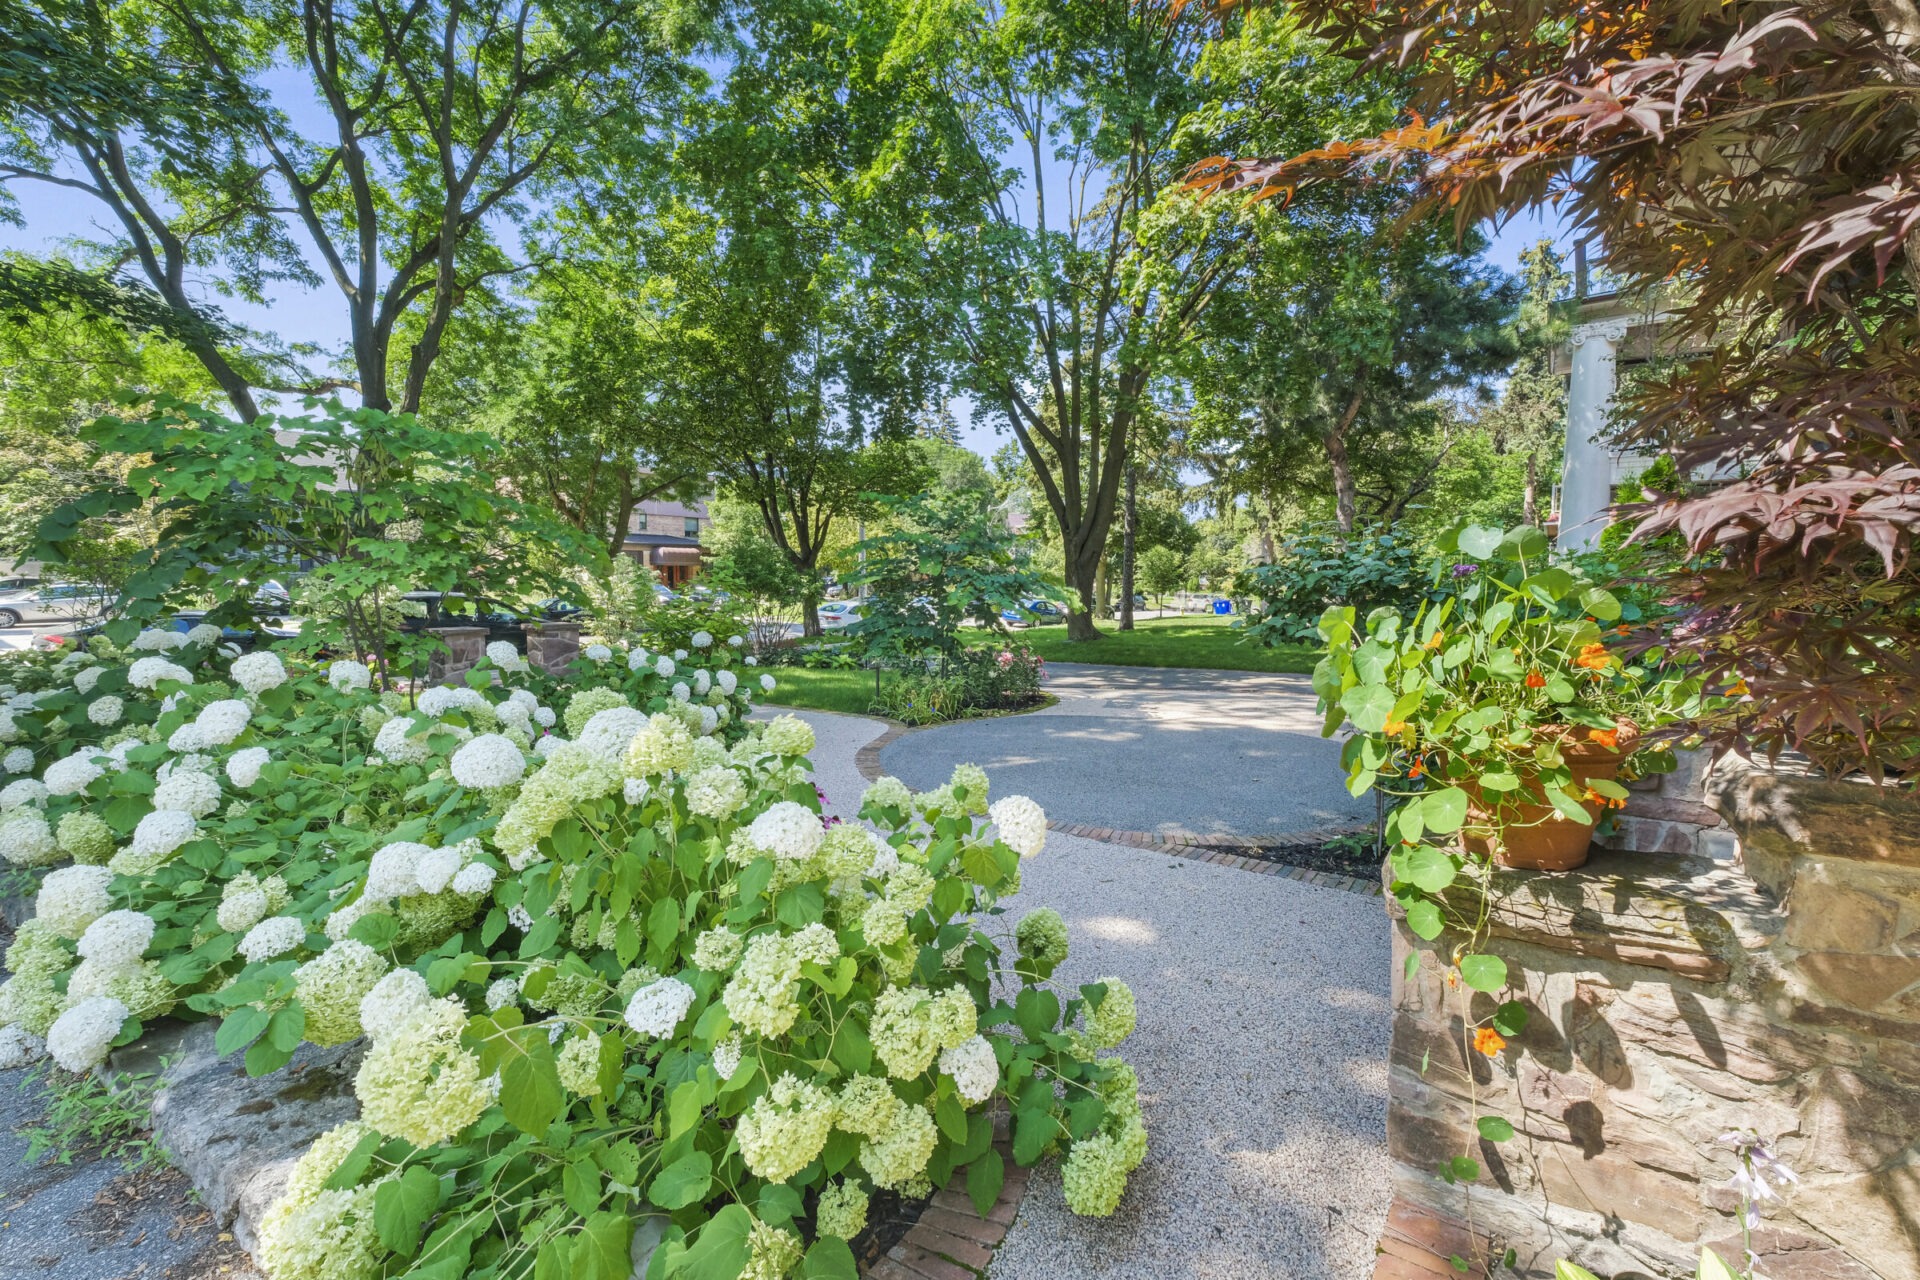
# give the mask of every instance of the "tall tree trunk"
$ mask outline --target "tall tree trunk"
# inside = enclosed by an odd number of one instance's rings
[[[1131,632],[1134,628],[1135,551],[1137,511],[1136,506],[1136,478],[1134,465],[1130,460],[1126,470],[1123,542],[1121,598],[1119,630]]]
[[[801,609],[802,616],[803,638],[819,638],[824,634],[819,615],[819,601],[810,595],[803,599]]]
[[[1346,444],[1346,435],[1364,403],[1365,390],[1364,383],[1355,389],[1345,410],[1327,434],[1325,446],[1335,485],[1337,523],[1343,533],[1353,533],[1357,517],[1357,492]]]
[[[1077,609],[1070,602],[1067,620],[1068,639],[1075,641],[1099,640],[1103,637],[1093,622],[1096,616],[1098,563],[1097,558],[1092,562],[1070,558],[1065,561],[1064,572],[1068,587],[1078,601]]]
[[[1526,476],[1523,500],[1523,523],[1532,526],[1539,526],[1537,506],[1538,490],[1538,452],[1530,452],[1527,457]]]

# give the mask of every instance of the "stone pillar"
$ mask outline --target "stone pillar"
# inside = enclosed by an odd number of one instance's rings
[[[581,625],[573,622],[548,621],[539,623],[529,623],[526,628],[527,658],[532,665],[553,674],[561,674],[577,656],[580,650]]]
[[[1625,316],[1582,323],[1573,329],[1570,341],[1572,357],[1568,396],[1566,434],[1557,544],[1562,552],[1593,550],[1608,520],[1613,475],[1612,452],[1602,441],[1616,385],[1617,344],[1625,337],[1630,323]]]
[[[1754,1129],[1801,1180],[1780,1202],[1767,1206],[1752,1243],[1767,1280],[1902,1280],[1920,1275],[1920,800],[1909,791],[1827,780],[1723,759],[1705,779],[1704,797],[1740,856],[1731,862],[1690,853],[1600,853],[1574,873],[1497,872],[1492,876],[1489,949],[1509,959],[1513,998],[1529,1009],[1527,1027],[1493,1058],[1462,1045],[1462,994],[1478,1020],[1494,1003],[1446,981],[1454,936],[1423,942],[1396,918],[1388,1129],[1398,1202],[1492,1235],[1494,1256],[1512,1247],[1519,1276],[1546,1278],[1563,1257],[1604,1276],[1690,1278],[1702,1244],[1737,1266],[1741,1247],[1734,1157],[1719,1135]],[[1434,1176],[1440,1163],[1466,1154],[1484,1170],[1470,1193]],[[1506,1119],[1516,1136],[1496,1144],[1475,1133],[1476,1115]]]
[[[444,651],[436,651],[431,655],[427,678],[430,685],[443,684],[459,680],[483,658],[488,632],[485,627],[446,627],[430,629],[430,633],[439,639],[446,647]]]

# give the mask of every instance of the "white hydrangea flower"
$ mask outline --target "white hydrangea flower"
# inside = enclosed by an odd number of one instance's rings
[[[693,691],[696,696],[704,697],[712,687],[712,677],[710,672],[705,669],[699,669],[694,674]]]
[[[82,792],[105,772],[104,768],[92,760],[93,750],[84,749],[48,765],[42,776],[47,794],[55,796],[73,795]]]
[[[147,629],[141,631],[128,646],[133,651],[151,653],[164,653],[183,647],[189,643],[188,636],[171,630]]]
[[[1047,820],[1041,806],[1026,796],[1015,795],[1005,797],[990,806],[988,816],[997,829],[1000,839],[1023,858],[1032,858],[1042,851],[1046,840]]]
[[[691,646],[695,649],[702,649],[710,647],[713,643],[713,636],[708,632],[703,630],[694,632],[690,639]]]
[[[256,884],[235,888],[230,884],[216,912],[216,922],[223,931],[233,933],[244,933],[265,918],[270,908],[266,892]]]
[[[628,664],[630,669],[637,672],[649,663],[649,656],[645,648],[637,645],[628,653]]]
[[[538,706],[533,713],[534,722],[544,728],[550,728],[556,723],[557,717],[553,709],[546,706]]]
[[[175,772],[213,772],[217,767],[217,763],[211,755],[198,752],[190,752],[161,763],[156,772],[156,781],[164,781]]]
[[[533,707],[538,704],[511,699],[495,706],[495,715],[502,725],[509,728],[518,728],[524,731],[530,731]]]
[[[414,867],[414,876],[420,890],[430,894],[437,894],[446,888],[460,868],[463,860],[462,852],[458,847],[447,846],[431,849],[416,860]]]
[[[732,768],[723,766],[700,770],[687,780],[685,792],[689,812],[716,820],[728,818],[743,805],[747,798],[747,787]]]
[[[25,867],[44,865],[60,857],[55,835],[46,818],[38,809],[23,805],[13,809],[0,818],[0,855],[11,865]]]
[[[47,1051],[62,1068],[76,1073],[90,1070],[104,1061],[129,1012],[125,1004],[113,997],[96,995],[82,1000],[61,1014],[48,1031],[46,1043]]]
[[[453,778],[461,786],[481,790],[512,785],[520,780],[526,769],[525,758],[520,748],[510,739],[500,734],[489,733],[477,736],[457,749],[451,758],[450,767]]]
[[[478,896],[489,892],[496,878],[495,869],[486,863],[474,862],[461,868],[453,877],[450,884],[452,891],[463,896]]]
[[[751,667],[758,665],[758,658],[752,655],[748,655],[743,658],[744,665]]]
[[[303,945],[306,937],[306,925],[296,917],[278,916],[264,919],[252,927],[244,936],[238,946],[239,954],[249,962],[260,962],[288,953]]]
[[[152,797],[154,805],[160,810],[182,810],[198,818],[211,814],[221,805],[222,793],[218,781],[209,774],[189,771],[176,771],[157,785]]]
[[[528,663],[511,642],[501,640],[490,642],[485,649],[486,657],[497,667],[505,671],[518,672],[528,670]]]
[[[49,795],[48,788],[39,780],[23,777],[0,789],[0,812],[39,804]]]
[[[754,846],[772,853],[776,858],[794,861],[804,860],[817,852],[824,838],[824,831],[819,816],[804,806],[792,801],[780,801],[755,818],[748,830],[748,838]]]
[[[360,1005],[360,1018],[362,1026],[369,1038],[377,1041],[404,1025],[432,1001],[431,993],[424,978],[412,969],[396,969],[385,976],[363,998]]]
[[[515,904],[508,909],[507,916],[509,923],[518,930],[524,932],[533,928],[533,921],[532,917],[523,904]],[[528,849],[527,854],[537,857],[534,851]],[[522,869],[516,866],[516,870]]]
[[[105,667],[94,666],[81,669],[73,678],[73,683],[76,691],[83,695],[89,694],[105,673]]]
[[[635,992],[625,1011],[624,1020],[636,1032],[658,1038],[668,1038],[685,1017],[695,998],[695,990],[683,982],[671,977],[661,979]]]
[[[62,937],[78,939],[95,920],[111,909],[110,885],[113,874],[104,866],[79,865],[61,868],[48,873],[42,881],[35,902],[35,918],[42,921]]]
[[[349,659],[340,659],[331,663],[328,669],[328,681],[334,689],[344,692],[352,692],[371,688],[372,672],[368,665]]]
[[[730,647],[739,648],[743,646],[745,642],[744,636],[736,634],[728,637],[727,643]]]
[[[201,710],[194,722],[204,742],[210,745],[223,746],[231,743],[245,730],[253,714],[247,703],[237,699],[223,699],[211,703]]]
[[[684,703],[690,701],[692,691],[686,683],[677,681],[672,685],[671,692],[673,698],[677,701]]]
[[[378,850],[370,861],[364,897],[376,903],[386,902],[399,897],[410,896],[420,891],[416,868],[419,860],[432,852],[431,847],[418,842],[401,841],[389,843]]]
[[[12,1069],[30,1065],[46,1057],[46,1045],[44,1040],[16,1025],[0,1026],[0,1070]]]
[[[596,662],[606,662],[612,658],[612,650],[604,644],[589,644],[583,651],[584,655],[588,660]]]
[[[456,709],[463,710],[485,704],[486,700],[478,691],[467,687],[437,686],[422,692],[417,701],[417,709],[426,715],[438,717]]]
[[[539,705],[537,696],[527,689],[521,688],[512,690],[507,699],[508,702],[518,704],[526,708],[529,712]]]
[[[733,696],[738,684],[738,677],[731,669],[721,669],[716,676],[716,682],[723,693],[728,696]]]
[[[110,973],[119,973],[132,969],[141,959],[155,932],[155,923],[152,918],[136,911],[121,909],[104,913],[87,926],[77,943],[77,951],[82,958],[94,961],[99,968]]]
[[[191,627],[184,635],[185,642],[189,644],[213,644],[221,639],[223,632],[220,627],[209,623],[202,622]]]
[[[650,721],[647,713],[628,706],[616,706],[599,711],[589,718],[576,741],[599,756],[615,764],[622,762],[634,738],[649,727]]]
[[[761,674],[759,681],[760,687],[765,692],[772,692],[776,687],[776,682],[773,676],[769,674]]]
[[[226,773],[233,785],[242,789],[250,788],[259,778],[263,768],[270,758],[268,748],[255,746],[243,749],[231,756],[226,765]]]
[[[375,737],[372,748],[375,753],[395,764],[422,763],[430,757],[431,751],[427,744],[425,732],[415,733],[408,717],[395,717],[381,726]]]
[[[197,753],[209,744],[196,723],[189,722],[178,727],[170,736],[167,744],[169,749],[177,753]]]
[[[135,855],[148,859],[164,858],[197,835],[197,822],[193,814],[185,811],[160,809],[149,813],[140,820],[132,836],[130,848]]]
[[[999,1082],[999,1066],[991,1045],[984,1037],[977,1034],[956,1047],[943,1050],[938,1057],[938,1069],[953,1080],[958,1094],[965,1103],[972,1105],[986,1101],[994,1092]]]
[[[712,1055],[714,1070],[722,1081],[729,1080],[739,1067],[744,1055],[744,1037],[736,1031],[715,1046]]]
[[[628,805],[638,805],[643,804],[650,792],[650,785],[646,779],[634,778],[626,778],[623,784],[623,798]]]
[[[234,682],[249,694],[256,696],[284,683],[287,677],[284,665],[278,655],[268,651],[256,651],[236,658],[229,669]]]
[[[700,719],[700,732],[703,737],[713,734],[717,729],[720,723],[719,711],[712,707],[700,707],[699,711]]]
[[[675,673],[676,669],[675,661],[669,656],[661,655],[654,664],[656,674],[664,678],[672,677]]]
[[[865,873],[866,877],[874,879],[883,879],[891,875],[900,868],[901,862],[897,850],[874,832],[869,831],[875,850],[873,859]]]
[[[518,983],[512,977],[505,977],[494,980],[487,988],[484,999],[485,1005],[489,1012],[495,1012],[518,1003],[520,993]]]
[[[31,748],[23,747],[15,747],[5,752],[4,756],[0,756],[0,770],[16,774],[32,772],[35,764],[35,755]]]
[[[689,655],[687,650],[683,648],[676,648],[672,655],[676,661],[685,661]]]
[[[124,713],[124,700],[117,696],[108,694],[101,697],[89,704],[87,711],[88,720],[97,726],[108,727],[118,723]]]

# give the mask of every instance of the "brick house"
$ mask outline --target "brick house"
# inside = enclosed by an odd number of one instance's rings
[[[663,498],[641,502],[631,517],[623,551],[651,570],[660,581],[670,587],[680,587],[698,578],[702,556],[702,539],[711,522],[706,500],[698,499],[685,503]]]

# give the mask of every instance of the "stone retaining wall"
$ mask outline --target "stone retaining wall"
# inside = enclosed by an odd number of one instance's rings
[[[437,650],[429,658],[428,685],[457,682],[484,657],[488,632],[485,627],[445,627],[430,629],[430,633],[446,645],[445,651]]]
[[[526,642],[526,655],[530,664],[552,674],[562,674],[580,653],[581,626],[577,623],[552,621],[529,625],[525,628]]]
[[[1444,980],[1454,936],[1425,944],[1397,921],[1389,1136],[1401,1201],[1458,1220],[1515,1250],[1520,1275],[1551,1276],[1554,1259],[1569,1256],[1604,1277],[1690,1276],[1702,1242],[1736,1262],[1741,1248],[1733,1153],[1716,1139],[1730,1131],[1755,1128],[1802,1180],[1783,1206],[1771,1209],[1754,1245],[1768,1280],[1909,1280],[1920,1275],[1920,800],[1907,793],[1723,764],[1706,781],[1701,801],[1646,791],[1650,798],[1703,805],[1718,821],[1697,822],[1684,852],[1598,853],[1580,872],[1497,874],[1490,923],[1495,950],[1512,961],[1531,1021],[1515,1045],[1491,1060],[1462,1046],[1458,991]],[[1434,1176],[1443,1159],[1469,1153],[1488,1171],[1471,1192]],[[1473,1134],[1474,1115],[1505,1117],[1517,1137],[1496,1145]],[[1412,953],[1421,960],[1410,980],[1401,968]]]

